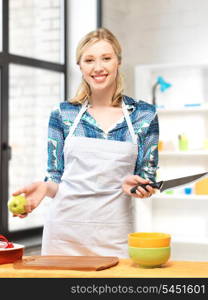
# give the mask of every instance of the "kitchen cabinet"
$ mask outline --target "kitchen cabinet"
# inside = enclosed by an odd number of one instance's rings
[[[157,65],[137,65],[135,69],[135,99],[141,99],[152,104],[152,88],[159,75],[162,76],[167,82],[171,83],[171,87],[164,92],[160,91],[159,86],[156,92],[156,104],[160,127],[160,142],[162,140],[163,150],[159,152],[159,167],[157,175],[157,180],[170,179],[208,171],[208,92],[208,64],[159,64]],[[186,195],[185,187],[181,187],[174,190],[156,194],[149,199],[135,199],[135,217],[136,231],[158,231],[170,233],[172,237],[172,255],[173,259],[197,260],[197,261],[208,260],[208,195],[196,195],[195,190],[195,182],[186,186],[191,188],[191,193]],[[179,135],[185,135],[188,140],[188,149],[182,152],[179,147]]]

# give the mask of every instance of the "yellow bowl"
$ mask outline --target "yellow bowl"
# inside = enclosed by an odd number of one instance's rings
[[[128,252],[131,259],[137,264],[141,267],[146,268],[151,268],[160,267],[168,261],[170,257],[171,251],[171,247],[149,248],[148,248],[128,247]]]
[[[128,234],[128,246],[132,247],[151,248],[169,247],[170,246],[171,236],[170,234],[158,232],[136,232]]]

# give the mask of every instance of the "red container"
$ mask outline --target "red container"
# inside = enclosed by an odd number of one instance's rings
[[[15,244],[14,242],[14,248],[0,248],[0,264],[7,264],[12,263],[22,258],[24,251],[24,246],[19,244]]]

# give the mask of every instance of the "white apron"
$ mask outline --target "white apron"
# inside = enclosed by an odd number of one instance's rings
[[[128,257],[127,243],[128,233],[133,232],[133,216],[132,209],[133,205],[131,197],[124,193],[121,186],[126,176],[133,175],[138,152],[137,139],[126,106],[122,102],[122,108],[133,142],[127,142],[93,138],[72,136],[83,114],[86,110],[88,106],[87,100],[83,105],[75,120],[65,141],[64,152],[64,159],[65,167],[61,182],[56,195],[49,204],[48,215],[44,226],[42,244],[42,255],[69,255],[74,256],[81,255],[85,256],[98,255],[109,256]]]

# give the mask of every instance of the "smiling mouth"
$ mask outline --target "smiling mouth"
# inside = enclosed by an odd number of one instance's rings
[[[98,82],[102,82],[107,78],[108,74],[104,74],[100,75],[93,75],[91,76],[94,80]]]

